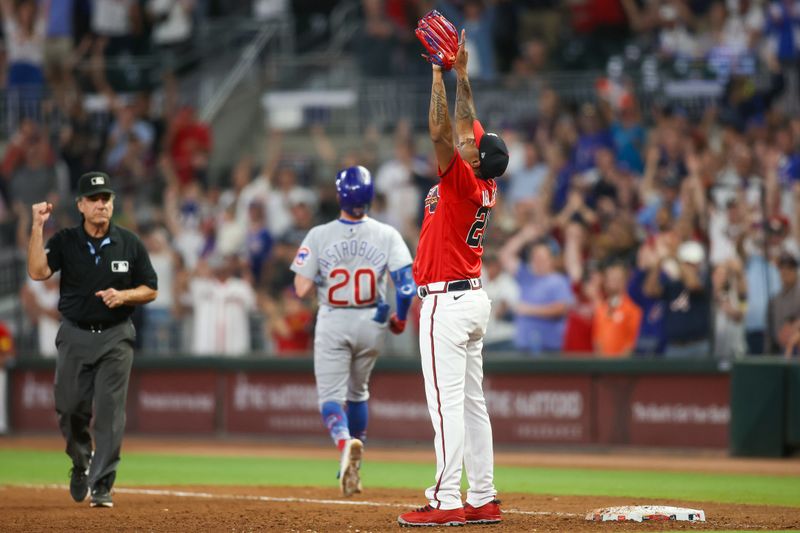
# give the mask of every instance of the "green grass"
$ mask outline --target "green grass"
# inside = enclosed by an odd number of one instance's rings
[[[800,477],[668,472],[551,468],[496,467],[496,484],[502,492],[565,495],[586,495],[673,499],[689,501],[707,501],[800,507]],[[189,456],[130,452],[125,453],[118,474],[117,483],[128,485],[272,485],[295,486],[335,486],[336,460],[287,458]],[[41,451],[0,450],[0,484],[22,484],[67,483],[68,458],[61,452]],[[432,482],[434,473],[433,464],[366,461],[361,476],[372,487],[423,489]]]

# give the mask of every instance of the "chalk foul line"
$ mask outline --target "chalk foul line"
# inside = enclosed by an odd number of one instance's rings
[[[377,502],[361,500],[318,499],[293,497],[282,497],[234,494],[220,494],[204,492],[179,490],[114,487],[114,492],[124,494],[158,496],[166,496],[180,498],[190,498],[245,501],[258,501],[272,503],[292,503],[329,505],[376,507],[409,508],[415,504],[383,502]],[[512,514],[534,516],[578,517],[578,514],[552,511],[529,511],[514,509],[503,509],[503,514]],[[68,486],[60,484],[21,484],[16,486],[25,488],[36,489],[68,490]]]

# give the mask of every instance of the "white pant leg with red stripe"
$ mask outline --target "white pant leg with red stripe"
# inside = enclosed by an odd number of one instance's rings
[[[477,507],[494,499],[496,492],[493,482],[493,451],[491,426],[482,390],[482,351],[483,339],[490,312],[490,302],[484,290],[470,290],[428,296],[423,300],[420,318],[420,352],[428,406],[434,428],[437,465],[435,484],[426,490],[426,497],[434,508],[446,510],[462,507],[460,488],[462,464],[466,466],[469,486],[467,501]]]

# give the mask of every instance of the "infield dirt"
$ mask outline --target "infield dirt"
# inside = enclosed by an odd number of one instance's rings
[[[6,488],[0,492],[0,530],[11,532],[121,531],[189,532],[222,531],[228,532],[265,531],[288,532],[345,532],[356,533],[400,531],[396,521],[398,514],[422,504],[420,491],[374,489],[348,500],[370,502],[375,505],[361,506],[319,502],[285,502],[238,499],[233,497],[251,498],[259,496],[342,501],[336,489],[256,487],[174,487],[181,495],[130,494],[123,489],[114,495],[114,509],[91,509],[87,503],[75,504],[65,488]],[[662,504],[704,508],[708,518],[707,522],[594,523],[584,520],[586,510],[602,506],[652,503],[645,500],[633,502],[628,498],[586,497],[552,497],[518,494],[504,494],[503,506],[506,511],[502,524],[468,527],[459,531],[473,530],[505,532],[535,531],[540,532],[594,532],[631,531],[765,529],[778,530],[800,527],[800,509],[658,500]],[[515,511],[550,513],[539,515],[519,514]],[[188,492],[203,493],[204,497],[191,497]],[[425,528],[426,531],[453,528]]]

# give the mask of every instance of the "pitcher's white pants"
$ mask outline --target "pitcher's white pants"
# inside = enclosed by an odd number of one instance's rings
[[[428,407],[435,433],[435,448],[437,463],[435,484],[426,490],[426,495],[432,507],[444,510],[462,507],[460,487],[463,464],[466,469],[469,486],[466,502],[476,507],[492,501],[496,495],[493,479],[493,447],[491,426],[482,389],[483,372],[482,363],[483,339],[490,313],[491,302],[483,289],[429,295],[423,299],[420,318],[420,351]]]

